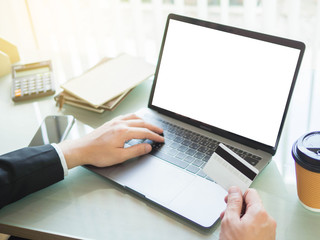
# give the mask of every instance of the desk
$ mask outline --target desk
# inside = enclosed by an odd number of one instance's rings
[[[208,232],[204,232],[156,206],[150,204],[118,188],[109,182],[82,167],[71,169],[68,176],[62,181],[27,197],[0,210],[0,232],[35,239],[146,239],[218,239],[219,233],[219,223]],[[275,218],[278,224],[277,231],[277,239],[317,239],[320,234],[320,214],[311,212],[303,208],[297,199],[294,166],[290,151],[293,142],[308,129],[304,108],[300,107],[301,99],[295,95],[290,108],[278,151],[269,165],[258,177],[252,186],[258,190],[268,212]],[[51,114],[73,114],[78,120],[77,130],[72,137],[83,134],[88,130],[84,123],[94,128],[120,114],[131,112],[147,105],[147,101],[151,84],[151,80],[146,81],[133,90],[114,112],[99,114],[67,106],[62,112],[58,111],[52,97],[48,97],[32,102],[14,104],[10,99],[10,92],[11,80],[9,76],[0,78],[0,107],[1,111],[0,126],[1,131],[0,140],[0,154],[28,145],[28,144],[44,116]],[[298,89],[305,83],[299,81],[297,85]],[[302,73],[300,78],[306,77],[307,73]],[[301,96],[303,92],[295,91]]]

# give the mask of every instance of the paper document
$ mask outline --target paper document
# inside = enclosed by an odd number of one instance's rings
[[[80,76],[73,79],[67,82],[61,86],[65,91],[85,101],[89,104],[96,108],[125,92],[133,88],[153,74],[154,74],[155,68],[153,65],[146,62],[142,59],[125,54],[122,55],[98,65],[91,70],[86,72]]]
[[[248,189],[252,182],[259,172],[258,170],[223,144],[221,142],[218,147],[209,160],[205,166],[203,170],[207,175],[223,188],[228,191],[231,186],[238,186],[241,190],[243,194]]]

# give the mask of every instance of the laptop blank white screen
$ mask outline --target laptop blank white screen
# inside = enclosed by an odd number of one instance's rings
[[[191,24],[171,19],[167,33],[153,98],[152,105],[196,120],[270,146],[275,146],[290,89],[300,52],[301,50],[212,29]]]

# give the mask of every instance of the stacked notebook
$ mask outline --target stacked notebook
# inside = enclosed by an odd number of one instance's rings
[[[65,104],[67,104],[96,112],[101,113],[108,109],[110,111],[116,108],[121,101],[129,94],[131,90],[143,81],[147,79],[154,74],[155,67],[140,58],[131,56],[127,54],[122,54],[114,59],[104,58],[100,62],[80,76],[74,78],[61,85],[63,91],[54,97],[60,109]]]

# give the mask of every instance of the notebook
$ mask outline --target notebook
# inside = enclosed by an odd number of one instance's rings
[[[115,59],[104,57],[95,65],[89,69],[84,73],[80,76],[68,80],[72,82],[71,87],[68,83],[61,85],[69,89],[61,92],[54,97],[56,104],[59,108],[60,111],[65,104],[71,105],[80,108],[88,110],[99,113],[103,113],[105,110],[112,111],[117,107],[126,96],[130,93],[132,89],[128,89],[123,92],[119,93],[119,95],[111,99],[106,100],[106,102],[101,105],[93,107],[89,102],[83,99],[89,94],[89,96],[97,94],[95,89],[100,88],[103,90],[101,94],[105,100],[105,92],[110,91],[109,86],[114,85],[113,81],[120,81],[117,78],[113,79],[106,79],[106,75],[102,73],[98,78],[95,77],[97,71],[105,71],[106,66],[107,62]],[[76,86],[77,89],[80,85],[80,90],[87,89],[82,86],[83,82],[81,81],[85,81],[88,85],[88,82],[90,86],[86,86],[88,90],[84,92],[83,98],[77,97],[71,94],[75,90],[72,86]],[[126,61],[125,64],[121,66],[118,66],[119,69],[127,68],[128,64]],[[130,79],[130,81],[141,81],[141,79]],[[116,62],[118,65],[122,64],[121,60]],[[122,54],[118,56],[121,58],[126,55]],[[149,68],[149,64],[146,64],[147,68]],[[125,87],[125,83],[122,83],[123,87]],[[92,79],[96,80],[93,84]],[[78,92],[78,95],[81,95],[81,92]],[[118,76],[115,73],[114,76]],[[106,91],[105,88],[109,88]],[[83,77],[85,74],[85,78]]]
[[[224,198],[228,192],[209,178],[202,169],[219,144],[222,143],[255,167],[260,173],[271,160],[277,149],[285,119],[305,48],[303,43],[296,41],[178,15],[170,14],[167,20],[149,101],[148,108],[142,109],[136,113],[143,118],[160,126],[164,129],[165,144],[154,143],[147,140],[133,139],[126,143],[125,148],[145,140],[153,145],[153,151],[149,154],[113,167],[105,168],[87,167],[92,171],[107,178],[134,193],[203,228],[210,228],[219,218],[220,213],[225,209]]]
[[[122,54],[115,58],[101,63],[80,76],[68,81],[61,86],[66,92],[78,98],[83,100],[93,107],[98,108],[107,102],[115,98],[133,88],[149,77],[154,73],[154,66],[144,61],[143,59],[126,54]]]

